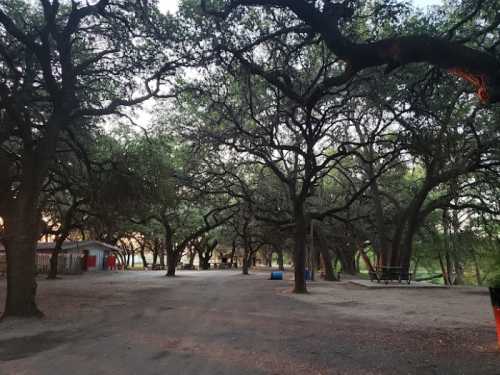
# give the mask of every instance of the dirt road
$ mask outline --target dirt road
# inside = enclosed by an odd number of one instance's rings
[[[266,273],[243,276],[236,272],[224,271],[182,272],[174,279],[164,277],[162,273],[149,271],[77,276],[55,281],[40,280],[39,289],[39,305],[47,317],[39,321],[22,321],[8,320],[0,323],[0,374],[62,374],[66,375],[129,374],[180,374],[184,375],[257,374],[500,374],[500,352],[495,350],[495,337],[493,324],[482,311],[489,308],[484,290],[372,291],[346,284],[316,283],[310,287],[311,295],[297,298],[289,293],[290,281],[268,281]],[[411,301],[412,311],[396,309],[399,298],[403,305]],[[4,301],[5,281],[0,281],[0,307]],[[431,310],[428,305],[430,294],[436,297]],[[471,306],[450,313],[457,306]]]

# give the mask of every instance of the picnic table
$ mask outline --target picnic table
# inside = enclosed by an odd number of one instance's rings
[[[405,280],[409,285],[412,277],[412,273],[406,268],[398,266],[385,266],[381,267],[376,267],[373,271],[369,271],[370,282],[375,280],[380,283],[383,280],[387,285],[391,281],[397,281],[400,283]]]

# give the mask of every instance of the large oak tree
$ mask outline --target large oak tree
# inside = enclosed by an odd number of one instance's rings
[[[35,258],[34,246],[39,234],[40,208],[39,200],[41,189],[56,154],[58,140],[62,134],[81,126],[91,118],[120,113],[120,108],[135,105],[158,93],[161,73],[175,69],[168,46],[172,29],[170,21],[162,17],[155,6],[144,8],[138,2],[101,0],[89,3],[41,0],[36,2],[5,0],[0,6],[0,158],[1,175],[0,179],[0,215],[4,221],[3,242],[7,250],[7,296],[4,316],[28,316],[41,315],[36,305]],[[162,24],[162,34],[153,26]]]

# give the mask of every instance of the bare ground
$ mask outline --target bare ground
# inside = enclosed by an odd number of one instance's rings
[[[295,295],[290,293],[291,281],[267,281],[267,274],[259,273],[248,276],[228,271],[180,272],[177,278],[165,278],[162,272],[141,272],[88,274],[55,281],[40,280],[38,304],[47,316],[41,320],[6,320],[0,324],[0,374],[202,374],[493,374],[500,375],[500,354],[497,350],[493,319],[486,288],[428,289],[368,289],[345,282],[339,283],[315,282],[310,285],[310,295]],[[0,283],[0,309],[4,302],[5,284],[4,279]]]

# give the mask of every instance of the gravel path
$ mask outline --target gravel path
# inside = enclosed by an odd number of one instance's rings
[[[496,351],[494,327],[485,289],[421,290],[369,290],[346,283],[315,282],[310,287],[311,295],[298,296],[290,293],[291,281],[266,281],[268,275],[261,273],[245,276],[229,271],[179,272],[179,278],[165,278],[161,272],[141,272],[88,274],[55,281],[39,280],[39,305],[48,317],[34,321],[8,320],[0,323],[0,374],[70,374],[181,374],[194,375],[237,374],[427,374],[500,374],[500,352]],[[4,301],[5,281],[0,281],[0,307]]]

